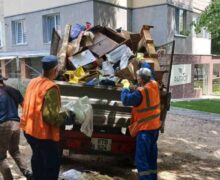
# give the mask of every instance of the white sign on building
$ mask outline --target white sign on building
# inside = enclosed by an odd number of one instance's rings
[[[180,85],[184,84],[191,83],[191,71],[192,73],[191,68],[192,68],[191,64],[182,64],[180,65],[174,65],[172,66],[172,70],[170,84],[172,86],[176,85]]]

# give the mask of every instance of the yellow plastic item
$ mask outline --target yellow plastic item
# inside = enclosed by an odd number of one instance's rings
[[[140,60],[144,59],[144,53],[137,53],[137,59]]]
[[[69,75],[69,83],[75,84],[79,83],[79,78],[80,80],[83,76],[87,75],[86,74],[82,67],[77,68],[75,71],[66,71],[65,74],[68,75]]]
[[[127,79],[123,79],[121,82],[122,85],[123,83],[123,88],[129,88],[130,86],[130,84],[128,80]]]

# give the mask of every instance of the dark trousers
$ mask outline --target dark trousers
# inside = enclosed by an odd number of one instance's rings
[[[32,151],[32,157],[31,162],[34,180],[56,180],[58,179],[60,164],[59,148],[59,144],[60,143],[49,140],[43,140],[37,139],[29,135],[24,133],[28,143],[30,144]]]
[[[139,180],[157,180],[157,158],[158,152],[157,145],[157,141],[159,133],[159,130],[153,130],[151,131],[143,131],[139,132],[136,138],[136,155],[135,160],[139,175]]]

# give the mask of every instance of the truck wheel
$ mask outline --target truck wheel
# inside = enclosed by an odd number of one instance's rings
[[[135,161],[134,156],[125,156],[123,157],[123,156],[118,159],[118,163],[123,166],[128,166],[135,167]]]
[[[132,155],[132,157],[128,157],[127,160],[128,160],[128,164],[132,167],[133,167],[137,166],[135,164],[135,159]]]

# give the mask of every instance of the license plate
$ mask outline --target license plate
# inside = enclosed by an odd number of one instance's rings
[[[92,145],[92,149],[94,150],[103,151],[111,151],[111,148],[112,140],[110,139],[96,138],[92,138],[91,141]]]

